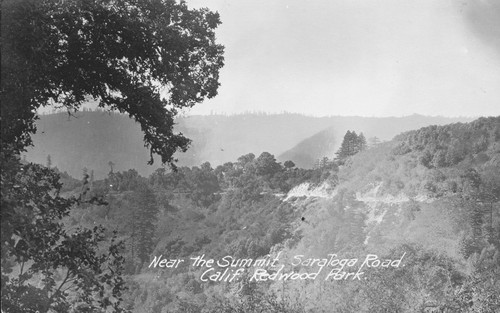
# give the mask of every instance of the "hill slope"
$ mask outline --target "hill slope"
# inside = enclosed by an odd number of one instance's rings
[[[323,258],[329,253],[334,253],[341,258],[361,258],[368,254],[390,259],[403,257],[405,267],[396,269],[376,269],[364,268],[364,280],[334,281],[326,282],[320,278],[308,283],[297,281],[291,282],[285,287],[288,294],[298,295],[297,303],[308,303],[308,299],[317,299],[307,307],[315,311],[364,312],[425,312],[429,311],[470,312],[497,312],[500,308],[498,290],[500,286],[500,117],[481,118],[468,124],[459,123],[442,126],[430,126],[399,135],[395,139],[358,154],[338,170],[337,179],[311,189],[310,183],[291,189],[285,201],[301,211],[307,223],[296,221],[294,233],[302,236],[298,242],[291,239],[278,249],[288,256],[301,255],[305,258]],[[273,286],[280,291],[284,288],[277,281]]]
[[[337,142],[339,137],[334,128],[330,127],[315,134],[307,139],[303,140],[291,149],[286,151],[277,157],[281,161],[291,160],[295,163],[297,167],[304,168],[312,168],[320,158],[326,156],[332,158],[338,145]]]
[[[334,158],[336,152],[340,145],[345,134],[349,130],[359,133],[363,132],[366,138],[375,137],[383,141],[390,140],[395,136],[403,132],[430,125],[442,125],[457,122],[466,122],[472,119],[460,118],[455,119],[439,117],[429,117],[416,115],[398,118],[393,117],[381,118],[349,117],[329,117],[332,126],[317,133],[305,139],[295,146],[278,156],[279,161],[293,160],[299,167],[308,168],[312,168],[322,157]]]
[[[288,168],[277,163],[271,155],[263,154],[256,158],[246,157],[213,169],[206,164],[191,168],[183,167],[176,173],[158,170],[147,179],[138,177],[135,171],[115,173],[105,180],[94,182],[91,193],[104,194],[109,204],[107,209],[97,207],[76,209],[70,219],[73,223],[100,224],[116,230],[131,248],[134,244],[131,225],[140,226],[131,212],[148,209],[136,203],[145,197],[138,185],[146,183],[150,200],[155,198],[157,214],[152,225],[156,233],[146,245],[136,247],[149,252],[141,259],[133,256],[132,249],[126,249],[127,270],[132,286],[126,301],[137,312],[160,310],[175,312],[195,311],[220,312],[221,303],[228,311],[249,312],[251,307],[267,308],[263,312],[420,312],[436,311],[461,312],[496,312],[500,307],[498,292],[500,283],[500,117],[479,119],[473,122],[427,127],[405,133],[353,156],[340,167],[334,164],[312,170]],[[205,271],[224,271],[222,266],[209,268],[185,265],[176,269],[149,268],[152,256],[159,255],[186,259],[201,255],[218,260],[228,255],[237,259],[278,258],[277,267],[263,267],[271,273],[318,273],[317,278],[250,281],[255,268],[245,268],[245,276],[234,282],[208,282],[200,279]],[[368,254],[384,261],[402,259],[401,266],[378,266],[376,262],[363,263]],[[364,263],[361,279],[342,279],[348,271],[352,276]],[[340,280],[327,275],[338,270]],[[325,258],[333,261],[319,265]]]

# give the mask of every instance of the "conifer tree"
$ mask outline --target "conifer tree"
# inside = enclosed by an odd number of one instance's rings
[[[366,150],[367,146],[367,141],[363,133],[361,132],[358,137],[358,152]]]
[[[46,167],[50,169],[51,167],[52,169],[52,163],[51,156],[50,153],[47,157],[47,160]]]
[[[375,137],[370,137],[368,140],[368,146],[371,148],[381,143],[380,139],[378,137],[374,136]]]
[[[342,143],[340,148],[336,153],[337,157],[335,158],[340,165],[344,164],[347,159],[362,150],[366,147],[366,140],[363,135],[361,142],[355,131],[350,131],[348,130],[345,135]]]
[[[132,256],[133,258],[137,257],[141,264],[149,260],[149,254],[154,250],[154,242],[155,222],[159,211],[156,202],[156,197],[152,189],[146,184],[146,183],[140,182],[132,194],[132,195],[128,226],[130,233],[130,241]]]

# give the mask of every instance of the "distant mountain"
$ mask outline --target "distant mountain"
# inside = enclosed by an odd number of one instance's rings
[[[94,171],[97,178],[103,178],[110,170],[109,162],[114,163],[114,168],[120,170],[135,168],[141,173],[148,174],[153,171],[146,164],[149,158],[149,154],[142,141],[143,136],[139,125],[135,123],[126,116],[118,114],[110,114],[103,112],[77,112],[71,117],[65,113],[60,113],[41,116],[37,123],[37,132],[33,137],[34,146],[27,151],[27,160],[37,163],[46,164],[49,154],[52,165],[76,178],[82,177],[83,167]]]
[[[334,153],[335,149],[337,145],[336,141],[342,139],[336,139],[337,135],[334,128],[330,127],[315,134],[307,139],[303,140],[291,149],[286,151],[277,158],[280,161],[292,160],[298,168],[312,168],[315,163],[323,156],[327,156],[331,157]]]
[[[245,114],[229,116],[219,115],[181,117],[177,119],[176,130],[183,133],[193,141],[186,153],[177,154],[178,166],[196,166],[208,160],[213,166],[236,160],[240,156],[250,152],[258,155],[265,151],[272,153],[281,161],[291,159],[300,166],[310,167],[315,160],[323,156],[332,156],[347,129],[364,132],[367,138],[375,136],[387,141],[400,132],[433,124],[443,124],[471,120],[467,118],[428,117],[417,115],[400,118],[328,117],[313,117],[296,114]],[[146,165],[150,155],[143,142],[143,135],[138,124],[125,115],[98,111],[76,112],[74,118],[65,113],[59,113],[41,116],[37,123],[38,131],[33,137],[34,145],[26,154],[27,160],[45,165],[49,154],[53,165],[75,177],[81,177],[83,168],[94,171],[95,178],[103,178],[110,170],[111,161],[115,170],[126,170],[133,167],[142,175],[147,176],[160,166],[159,157],[153,166]]]

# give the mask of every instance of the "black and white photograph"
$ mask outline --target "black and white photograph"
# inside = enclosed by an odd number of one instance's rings
[[[1,0],[1,187],[1,313],[500,313],[500,0]]]

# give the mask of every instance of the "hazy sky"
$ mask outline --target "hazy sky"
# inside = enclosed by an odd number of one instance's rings
[[[460,116],[500,115],[500,1],[492,0],[321,0],[186,0],[191,7],[206,7],[219,12],[223,23],[218,30],[218,41],[226,46],[225,65],[221,72],[219,96],[191,109],[191,114],[228,113],[239,113],[247,111],[296,112],[319,116],[328,115],[399,116],[415,113],[429,115]]]

